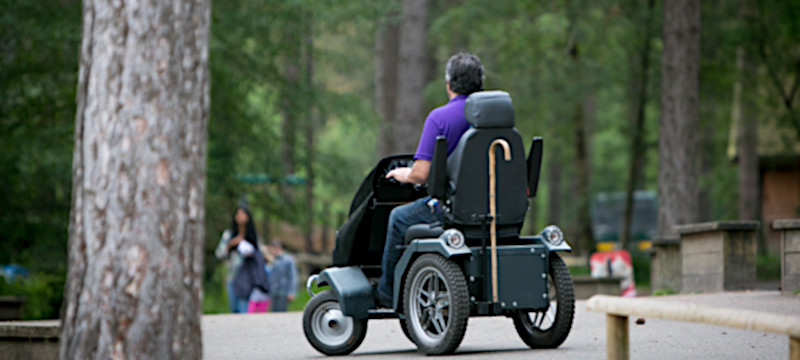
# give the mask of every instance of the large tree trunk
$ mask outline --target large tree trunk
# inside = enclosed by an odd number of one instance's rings
[[[416,150],[424,117],[423,93],[425,85],[425,73],[427,50],[426,42],[427,32],[427,0],[403,0],[403,14],[400,29],[400,37],[398,71],[398,86],[395,109],[395,117],[393,121],[396,151],[407,153],[412,153]]]
[[[208,40],[210,6],[208,1],[136,2],[88,1],[84,3],[73,168],[73,187],[69,234],[69,266],[65,288],[60,355],[61,359],[181,358],[198,359],[202,357],[200,318],[201,311],[206,132],[208,113]]]
[[[661,78],[661,88],[658,192],[659,202],[658,234],[662,238],[676,237],[673,226],[697,221],[699,192],[697,182],[698,164],[698,110],[700,39],[700,0],[676,0],[664,2],[663,43]]]
[[[626,249],[631,239],[631,231],[634,203],[634,193],[638,187],[644,163],[645,148],[644,143],[644,126],[646,119],[646,113],[648,81],[648,77],[650,66],[650,52],[652,40],[652,17],[654,6],[654,0],[648,0],[645,10],[639,10],[637,5],[632,9],[635,19],[639,18],[639,11],[645,12],[639,21],[634,22],[643,28],[641,47],[635,51],[630,71],[632,84],[630,98],[633,104],[631,111],[632,123],[631,145],[629,154],[630,160],[630,165],[627,178],[622,226],[620,233],[619,244],[621,249]]]
[[[378,150],[379,158],[398,153],[395,143],[394,123],[395,117],[395,104],[398,86],[397,81],[399,38],[399,27],[397,23],[396,14],[391,13],[384,22],[379,24],[376,32],[375,49],[376,66],[375,73],[375,94],[378,113],[381,117],[378,135]]]

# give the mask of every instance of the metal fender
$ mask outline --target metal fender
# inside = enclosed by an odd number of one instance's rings
[[[456,256],[467,255],[472,255],[471,249],[466,246],[462,246],[455,248],[448,246],[443,239],[436,238],[430,239],[421,239],[413,240],[408,246],[399,260],[395,268],[394,282],[393,286],[394,290],[393,303],[393,309],[398,310],[400,296],[402,292],[401,281],[410,264],[411,260],[416,254],[423,253],[437,253],[448,259]]]
[[[375,308],[372,289],[371,285],[360,267],[354,266],[341,268],[337,267],[325,269],[318,275],[311,276],[308,280],[306,285],[309,294],[314,295],[311,289],[315,280],[319,286],[325,285],[329,285],[337,296],[344,315],[359,319],[368,317],[368,310]]]

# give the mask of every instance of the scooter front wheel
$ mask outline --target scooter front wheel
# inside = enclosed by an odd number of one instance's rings
[[[315,349],[326,355],[345,355],[351,353],[361,344],[365,337],[367,328],[367,319],[356,319],[344,315],[335,293],[330,290],[326,290],[319,293],[308,302],[303,312],[303,327],[306,338]]]

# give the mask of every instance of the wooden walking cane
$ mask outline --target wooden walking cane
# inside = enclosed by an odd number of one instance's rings
[[[498,286],[497,263],[496,227],[496,171],[495,148],[499,145],[503,146],[504,154],[504,160],[507,162],[511,160],[511,154],[510,147],[507,141],[503,139],[496,139],[490,144],[489,151],[489,178],[490,176],[489,191],[490,212],[491,218],[490,232],[491,246],[491,265],[492,295],[493,303],[498,303]]]

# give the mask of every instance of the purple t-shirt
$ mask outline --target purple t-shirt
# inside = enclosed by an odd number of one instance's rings
[[[434,109],[430,112],[425,121],[417,150],[413,158],[431,161],[433,159],[436,137],[443,134],[446,138],[448,155],[454,150],[458,143],[460,138],[470,126],[466,120],[464,114],[464,107],[467,96],[459,94],[444,105]]]

